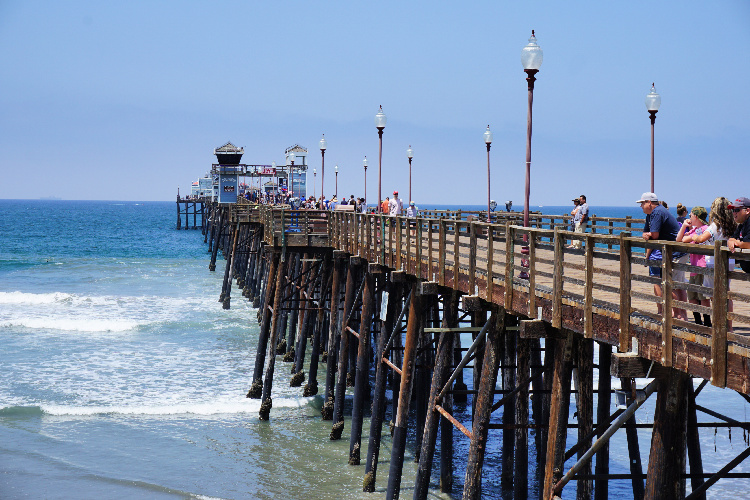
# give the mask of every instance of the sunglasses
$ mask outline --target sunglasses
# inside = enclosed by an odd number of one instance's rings
[[[738,213],[746,208],[734,208],[733,207],[732,212],[737,213]]]

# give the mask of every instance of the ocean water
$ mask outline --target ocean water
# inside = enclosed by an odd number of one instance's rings
[[[235,293],[230,311],[223,310],[217,301],[224,272],[209,273],[207,248],[199,231],[174,230],[174,202],[0,201],[0,378],[0,498],[184,498],[273,499],[384,498],[391,441],[383,439],[376,494],[361,493],[364,466],[348,466],[348,421],[343,440],[329,442],[330,423],[320,420],[321,397],[302,398],[300,388],[290,388],[288,364],[277,365],[270,423],[257,420],[258,401],[245,398],[252,375],[258,328],[255,310]],[[703,429],[701,435],[706,470],[716,470],[748,446],[737,430],[733,439],[726,429]],[[747,404],[735,393],[708,388],[700,396],[736,419],[747,421]],[[499,433],[494,431],[485,463],[485,498],[503,498],[499,485]],[[723,480],[711,489],[711,498],[741,497],[747,490],[749,480]],[[454,498],[460,498],[468,442],[456,437]],[[612,440],[612,472],[626,472],[628,460],[623,432]],[[409,498],[415,469],[413,462],[406,458],[402,495]],[[612,499],[632,496],[628,481],[611,482]],[[642,459],[647,463],[650,431],[639,430]],[[644,423],[654,416],[648,402],[637,415]],[[467,424],[470,417],[466,407],[457,407],[456,418]],[[566,487],[564,498],[574,498],[574,486]],[[323,369],[318,382],[324,387]],[[363,442],[369,433],[366,421]]]

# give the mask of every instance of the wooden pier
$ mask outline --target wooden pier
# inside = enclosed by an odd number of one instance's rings
[[[499,476],[502,490],[517,499],[529,498],[530,484],[537,484],[540,499],[556,498],[566,488],[577,488],[576,498],[608,499],[608,481],[630,479],[634,498],[686,498],[686,480],[693,490],[687,498],[705,498],[705,491],[718,480],[748,479],[750,475],[731,471],[750,454],[750,446],[719,470],[703,471],[698,429],[702,426],[750,429],[750,423],[735,420],[697,398],[707,384],[733,391],[750,404],[750,275],[727,268],[730,255],[726,246],[689,245],[640,239],[644,220],[591,217],[589,234],[569,232],[569,217],[532,214],[529,228],[522,227],[519,213],[494,213],[490,224],[485,213],[433,211],[413,219],[338,211],[291,210],[284,206],[206,203],[201,226],[211,253],[210,270],[215,270],[219,250],[226,259],[220,302],[229,309],[233,285],[258,308],[260,335],[248,397],[261,399],[260,419],[270,419],[273,377],[279,359],[286,363],[305,396],[323,393],[322,419],[331,422],[330,440],[343,438],[347,387],[353,387],[349,455],[341,461],[363,466],[363,490],[374,491],[378,474],[387,474],[386,498],[399,498],[408,431],[416,428],[418,469],[413,491],[414,499],[426,499],[434,462],[440,463],[439,489],[450,493],[454,480],[453,447],[456,440],[469,440],[462,498],[482,498],[482,475]],[[699,268],[665,259],[659,263],[663,278],[649,277],[645,248],[659,248],[667,258],[678,250],[715,256],[715,268]],[[654,393],[656,401],[649,459],[644,472],[636,432],[635,411]],[[608,438],[619,429],[627,433],[631,474],[610,474]],[[378,470],[387,405],[391,404],[391,453],[388,470]],[[711,289],[672,280],[672,269],[712,275],[715,281]],[[712,298],[710,308],[672,299],[671,289],[699,291]],[[499,434],[502,461],[500,468],[483,469],[486,447]],[[711,327],[672,317],[673,306],[712,317]],[[453,416],[454,405],[470,398],[472,422],[466,426]],[[367,400],[371,402],[370,434],[365,451],[362,433]],[[528,478],[529,460],[537,460],[539,477]],[[696,416],[702,412],[718,420],[704,426]],[[578,442],[566,443],[570,427],[577,427]],[[636,391],[634,378],[649,378],[650,384]],[[576,424],[569,413],[571,396],[575,396]],[[623,391],[611,391],[611,378],[618,378]],[[577,455],[575,467],[564,471],[563,463]],[[318,387],[318,370],[325,370],[325,387]],[[730,257],[750,260],[750,252],[737,252]],[[463,373],[473,378],[473,390],[467,390]],[[653,285],[662,286],[664,298],[654,296]],[[582,240],[581,249],[567,247],[572,240]],[[623,400],[612,414],[613,395]],[[594,370],[598,370],[599,390],[594,390]],[[502,420],[492,415],[502,408]]]

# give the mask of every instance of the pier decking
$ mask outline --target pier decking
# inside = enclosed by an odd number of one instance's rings
[[[343,431],[343,403],[347,384],[354,385],[349,464],[359,464],[364,399],[372,394],[372,420],[364,478],[364,491],[374,490],[387,382],[393,391],[392,451],[386,495],[398,498],[407,426],[417,425],[419,468],[413,498],[426,498],[437,435],[441,428],[441,490],[450,491],[452,480],[452,430],[454,426],[471,441],[464,484],[464,498],[480,498],[483,460],[490,428],[502,428],[503,454],[502,480],[520,499],[528,496],[528,429],[535,429],[542,498],[557,496],[572,478],[577,482],[578,498],[607,498],[608,471],[607,434],[624,427],[633,461],[630,474],[635,498],[684,498],[688,457],[693,498],[705,498],[703,491],[720,478],[747,477],[730,471],[750,454],[749,447],[722,470],[703,473],[696,413],[701,411],[746,431],[750,424],[723,417],[720,410],[696,405],[695,399],[706,383],[734,390],[750,403],[750,275],[729,269],[729,258],[750,259],[750,252],[732,254],[719,242],[713,246],[644,241],[640,236],[644,220],[591,217],[589,234],[572,233],[567,217],[532,214],[529,228],[522,227],[519,213],[494,213],[486,223],[487,213],[433,211],[414,219],[339,211],[298,210],[240,203],[227,206],[206,204],[204,231],[212,255],[210,268],[214,270],[219,248],[227,259],[221,301],[229,308],[233,278],[259,309],[261,328],[253,380],[248,396],[262,399],[261,418],[268,420],[276,355],[293,364],[293,384],[307,380],[305,395],[317,394],[317,370],[324,361],[326,372],[323,418],[333,420],[331,439],[339,439]],[[651,393],[658,394],[647,476],[642,471],[633,414]],[[716,268],[700,268],[673,262],[669,256],[678,251],[714,255]],[[579,442],[566,451],[571,379],[575,386]],[[453,401],[465,398],[471,394],[473,416],[471,430],[451,416]],[[711,289],[672,280],[672,269],[714,276]],[[671,290],[695,290],[713,298],[709,307],[673,300]],[[667,258],[659,262],[663,278],[649,277],[644,250],[658,247]],[[625,408],[610,414],[610,374],[621,380]],[[711,327],[672,317],[672,307],[711,316]],[[463,371],[470,361],[474,379],[472,392],[463,383]],[[600,372],[596,415],[594,419],[593,368]],[[654,378],[644,391],[635,392],[633,377]],[[370,351],[375,353],[375,387],[369,387]],[[580,462],[567,475],[562,463],[577,453]],[[503,407],[503,424],[490,424],[491,413]],[[461,334],[472,336],[472,346],[461,349]],[[417,423],[407,420],[411,404],[417,408]],[[594,367],[594,341],[599,345],[599,363]],[[309,340],[309,373],[303,370]],[[663,288],[663,298],[654,296],[653,285]],[[574,240],[582,241],[582,249],[567,247]],[[693,392],[692,377],[704,382]],[[503,390],[495,389],[499,376]]]

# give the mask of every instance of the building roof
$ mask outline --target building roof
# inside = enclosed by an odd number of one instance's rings
[[[290,147],[285,150],[285,154],[292,152],[298,153],[301,152],[307,153],[308,152],[307,148],[304,147],[298,144],[294,144],[294,145]]]
[[[234,145],[230,142],[226,142],[223,146],[219,147],[214,150],[214,154],[219,153],[244,153],[244,148],[239,148]]]

